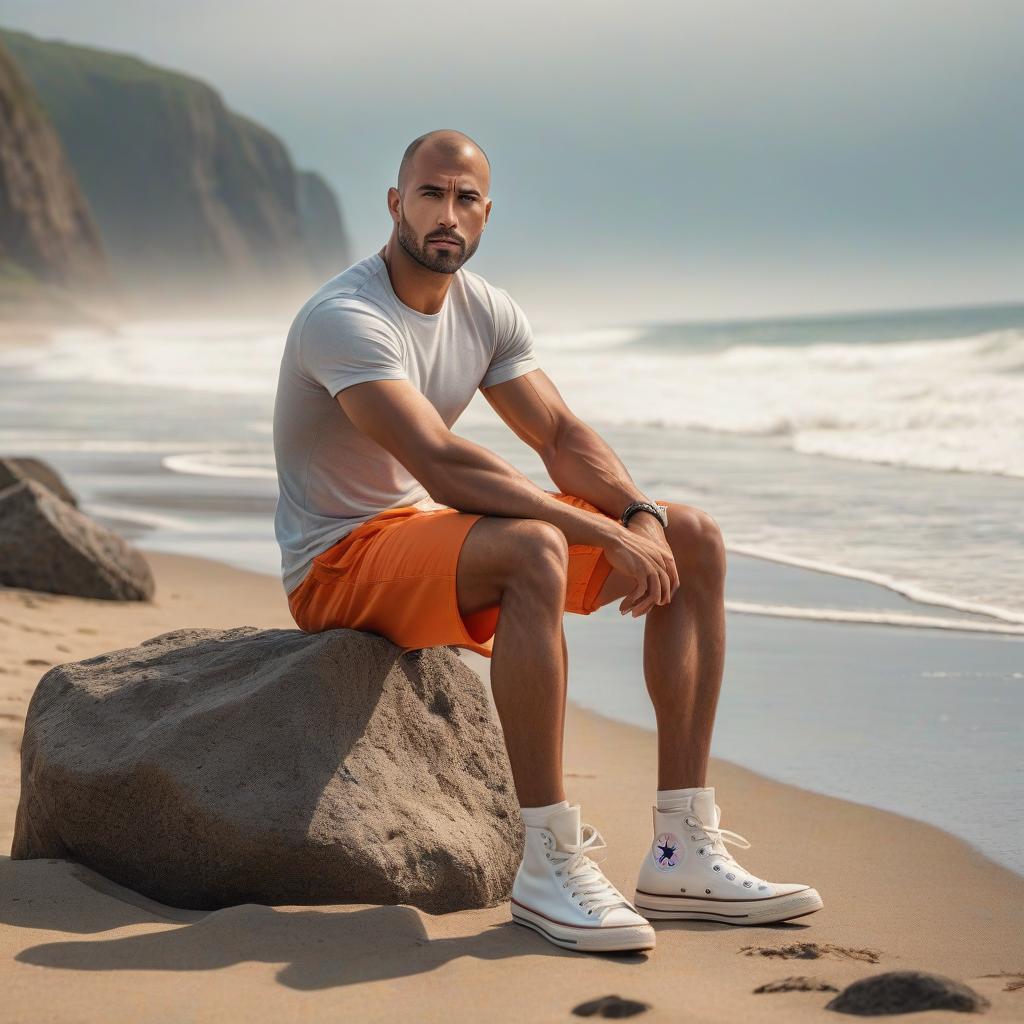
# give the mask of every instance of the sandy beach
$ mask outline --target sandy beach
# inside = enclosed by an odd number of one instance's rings
[[[11,861],[8,857],[19,790],[19,749],[25,711],[38,679],[52,665],[127,646],[171,629],[243,625],[293,628],[277,579],[193,557],[146,552],[158,582],[153,603],[113,603],[0,588],[0,821],[3,829],[0,895],[4,1021],[415,1020],[511,1019],[570,1020],[575,1006],[610,993],[650,1004],[644,1020],[749,1021],[820,1019],[832,991],[754,992],[765,984],[799,976],[840,989],[854,980],[889,970],[916,969],[942,974],[966,983],[991,1001],[988,1019],[1011,1021],[1024,1017],[1024,950],[1019,929],[1024,880],[949,833],[897,815],[774,782],[728,762],[713,758],[709,778],[723,811],[723,823],[751,840],[740,861],[763,877],[814,884],[826,908],[805,919],[761,928],[693,922],[657,923],[658,946],[650,955],[592,956],[560,950],[510,921],[508,906],[436,917],[404,906],[270,907],[250,904],[208,913],[174,909],[150,901],[69,860]],[[608,876],[628,893],[649,840],[651,798],[655,789],[654,734],[571,705],[567,717],[566,756],[567,792],[610,844],[600,855]],[[487,681],[488,661],[464,651],[461,657]],[[954,1019],[950,1013],[931,1012],[914,1019]]]

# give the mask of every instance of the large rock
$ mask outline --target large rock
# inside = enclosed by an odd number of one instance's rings
[[[41,591],[112,600],[149,600],[154,593],[155,585],[150,566],[141,553],[121,536],[102,526],[58,497],[47,487],[35,480],[25,479],[0,491],[0,585]]]
[[[229,630],[193,629],[162,634],[134,647],[55,667],[43,676],[29,704],[22,747],[22,786],[11,857],[74,859],[124,885],[172,906],[207,909],[237,904],[408,903],[433,913],[490,906],[508,899],[522,851],[522,827],[503,740],[480,678],[447,646],[407,654],[380,635],[340,628],[310,635],[298,630],[239,628]]]
[[[25,479],[33,479],[43,484],[65,502],[77,507],[78,501],[75,495],[52,466],[38,459],[31,457],[9,457],[0,458],[0,491]]]

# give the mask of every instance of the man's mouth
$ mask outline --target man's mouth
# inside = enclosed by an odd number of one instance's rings
[[[459,243],[451,239],[440,238],[442,239],[433,239],[429,240],[434,244],[437,245],[457,247]]]

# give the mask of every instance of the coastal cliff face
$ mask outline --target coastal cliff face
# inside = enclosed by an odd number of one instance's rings
[[[350,254],[332,193],[320,178],[314,186],[296,169],[285,146],[269,130],[229,110],[217,92],[201,81],[157,67],[129,56],[39,39],[26,34],[3,30],[0,36],[36,90],[62,141],[98,224],[117,282],[128,292],[173,304],[209,300],[229,306],[250,296],[292,298],[350,263]]]
[[[321,176],[311,171],[300,171],[298,177],[298,194],[299,214],[306,243],[308,257],[315,273],[325,279],[335,274],[350,263],[352,259],[348,259],[339,267],[337,259],[339,243],[346,255],[351,254],[352,248],[346,233],[339,208],[333,192]]]
[[[106,264],[97,228],[70,166],[58,136],[34,90],[5,49],[0,44],[0,275],[6,291],[14,287],[29,289],[38,282],[61,286],[101,286],[106,284]]]

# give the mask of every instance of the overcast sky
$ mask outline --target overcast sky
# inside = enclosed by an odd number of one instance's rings
[[[0,23],[44,36],[124,51],[201,77],[220,91],[230,107],[265,124],[285,141],[298,165],[321,172],[338,192],[359,258],[379,248],[390,232],[385,196],[407,142],[428,129],[454,126],[474,137],[491,157],[493,210],[479,251],[467,265],[518,297],[536,327],[1024,300],[1024,3],[1019,0],[752,0],[603,2],[511,0],[451,4],[293,0],[288,4],[207,0],[4,0]]]

